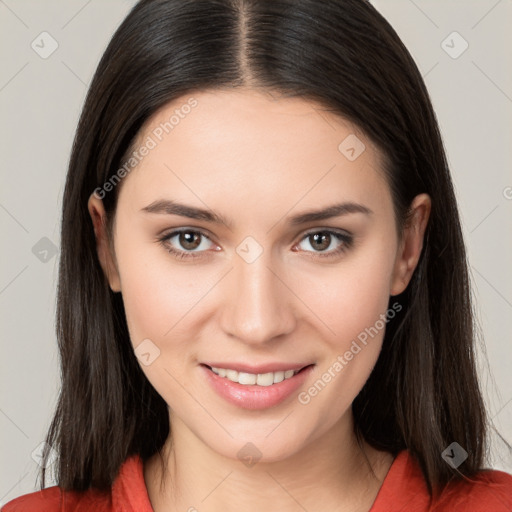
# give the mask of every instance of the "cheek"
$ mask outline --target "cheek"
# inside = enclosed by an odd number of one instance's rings
[[[324,325],[329,327],[329,338],[334,346],[339,345],[340,350],[352,339],[367,328],[373,325],[382,313],[386,311],[390,295],[390,284],[395,254],[392,245],[386,244],[381,240],[377,239],[350,254],[341,262],[331,267],[324,267],[321,271],[317,269],[301,273],[301,279],[296,281],[301,284],[298,293],[317,315]]]
[[[333,421],[346,411],[367,380],[379,356],[386,327],[386,312],[391,305],[389,301],[389,286],[395,255],[392,246],[376,241],[339,265],[335,271],[330,270],[328,278],[320,279],[312,275],[307,279],[301,279],[304,300],[318,315],[321,322],[317,321],[324,334],[320,360],[315,378],[310,386],[298,397],[300,403],[306,406],[315,403],[308,411],[312,414],[316,411],[322,411]],[[389,314],[390,318],[395,316],[394,310]]]
[[[140,243],[131,247],[118,257],[118,264],[121,278],[123,300],[130,339],[142,369],[151,384],[173,410],[182,411],[188,407],[192,407],[190,415],[200,415],[202,411],[193,409],[194,403],[190,403],[190,397],[183,390],[183,385],[186,381],[185,374],[194,364],[197,350],[194,340],[201,329],[201,321],[198,316],[201,310],[202,301],[219,278],[213,275],[214,271],[209,272],[203,279],[198,279],[198,273],[193,266],[184,265],[179,268],[164,249],[158,250],[151,244]],[[148,366],[139,354],[151,353]]]
[[[134,242],[120,243],[118,253],[118,265],[121,279],[123,300],[132,344],[136,347],[143,339],[151,339],[160,347],[168,345],[170,339],[175,344],[190,337],[177,335],[184,332],[194,313],[194,308],[214,285],[217,279],[212,273],[204,279],[198,279],[194,266],[183,265],[179,269],[171,256],[162,248],[154,246],[158,243]]]

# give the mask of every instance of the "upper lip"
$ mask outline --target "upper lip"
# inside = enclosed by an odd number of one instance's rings
[[[313,363],[287,363],[273,362],[257,365],[252,365],[240,362],[205,362],[204,365],[211,367],[235,370],[235,371],[256,374],[263,374],[272,372],[292,370],[297,371]]]

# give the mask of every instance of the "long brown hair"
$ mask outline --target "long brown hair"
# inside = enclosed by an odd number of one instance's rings
[[[195,90],[249,86],[310,99],[354,123],[376,144],[385,159],[384,168],[392,194],[397,226],[402,226],[413,198],[423,191],[432,197],[432,209],[421,257],[407,290],[392,299],[404,307],[399,319],[388,324],[379,361],[353,404],[357,436],[377,448],[395,454],[407,448],[418,460],[431,493],[452,479],[470,476],[482,468],[486,436],[486,416],[475,369],[473,320],[466,255],[453,187],[439,129],[426,87],[414,61],[390,24],[365,0],[142,0],[134,7],[113,36],[93,77],[77,130],[64,191],[58,290],[57,329],[62,368],[62,390],[46,441],[60,452],[56,467],[57,483],[65,490],[109,489],[127,455],[139,454],[144,460],[160,450],[169,434],[168,407],[141,371],[130,344],[121,294],[112,294],[98,261],[94,233],[86,205],[90,194],[113,176],[143,123],[167,102]],[[468,452],[468,458],[455,471],[440,455],[454,440]],[[114,217],[118,188],[102,198],[110,220]]]

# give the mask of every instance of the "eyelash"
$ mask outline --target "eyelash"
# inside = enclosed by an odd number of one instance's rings
[[[326,252],[313,252],[313,258],[333,258],[343,253],[352,247],[353,242],[353,238],[350,234],[343,233],[329,229],[318,229],[304,234],[299,243],[315,234],[326,234],[334,237],[343,243],[336,249]],[[180,260],[190,260],[203,257],[202,253],[206,251],[194,251],[194,252],[178,250],[169,245],[169,240],[182,233],[189,233],[198,234],[208,239],[210,238],[200,230],[184,228],[179,230],[175,230],[170,233],[165,235],[158,240],[172,256]],[[313,251],[305,251],[309,252]]]

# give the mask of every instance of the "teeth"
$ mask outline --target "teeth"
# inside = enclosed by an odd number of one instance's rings
[[[269,386],[290,378],[301,370],[292,370],[272,372],[261,374],[254,374],[227,369],[212,367],[212,371],[218,375],[227,378],[233,382],[245,385],[250,385]]]

